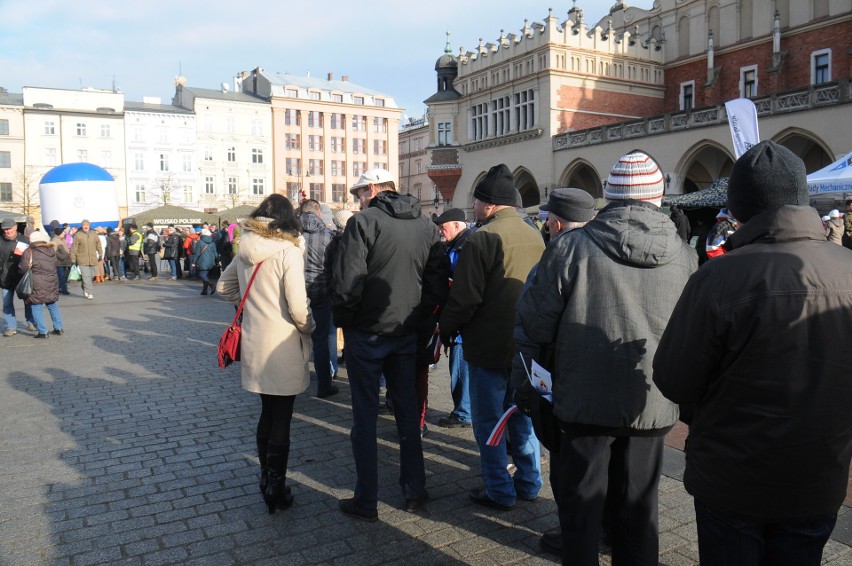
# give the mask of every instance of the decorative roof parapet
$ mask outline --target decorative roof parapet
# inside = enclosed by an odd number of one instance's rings
[[[664,51],[656,49],[658,41],[647,34],[640,34],[638,24],[634,25],[631,31],[619,31],[613,28],[612,18],[603,19],[597,26],[590,29],[583,20],[583,11],[575,6],[568,14],[568,19],[560,23],[551,11],[543,23],[524,21],[524,25],[520,30],[520,35],[507,34],[502,29],[498,38],[492,43],[481,38],[475,50],[467,50],[460,46],[458,56],[460,77],[473,74],[532,52],[548,45],[586,51],[592,51],[605,55],[627,57],[653,64],[664,64]]]

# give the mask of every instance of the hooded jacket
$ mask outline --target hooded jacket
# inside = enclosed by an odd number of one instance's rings
[[[18,268],[22,274],[31,269],[31,276],[33,288],[33,293],[24,301],[28,304],[37,305],[57,302],[59,298],[59,284],[56,266],[56,246],[50,242],[33,242],[23,254]],[[29,267],[31,257],[32,267]]]
[[[688,278],[697,268],[697,253],[679,237],[675,226],[657,206],[637,201],[612,202],[583,227],[560,235],[554,239],[543,256],[531,286],[518,300],[518,314],[527,337],[537,345],[550,346],[555,355],[553,380],[554,413],[564,423],[610,435],[664,434],[678,419],[678,408],[659,391],[652,381],[652,360],[672,310]]]
[[[441,275],[442,251],[439,234],[434,224],[421,215],[419,200],[409,195],[401,195],[392,191],[385,191],[378,194],[370,203],[368,208],[356,214],[348,221],[333,260],[332,295],[334,323],[337,327],[353,328],[377,335],[400,336],[416,332],[445,295],[446,275]]]
[[[206,271],[211,269],[215,264],[218,257],[217,249],[212,236],[202,235],[192,246],[193,262],[198,270]]]
[[[834,515],[845,498],[852,445],[852,380],[847,357],[852,348],[852,251],[825,241],[818,213],[810,207],[787,206],[757,214],[728,239],[733,251],[703,265],[689,281],[673,313],[654,360],[654,381],[668,398],[684,406],[684,420],[690,424],[684,481],[686,490],[708,506],[727,513],[755,518],[780,520]]]
[[[308,297],[313,300],[327,299],[330,295],[330,285],[334,247],[333,245],[334,235],[317,215],[311,212],[305,212],[300,217],[302,228],[302,233],[305,240],[305,275]]]
[[[844,225],[842,219],[838,217],[839,218],[832,218],[828,221],[825,229],[826,239],[831,242],[841,245],[843,244]]]
[[[143,247],[143,253],[146,255],[150,255],[155,254],[159,252],[161,248],[159,237],[154,229],[150,229],[146,232]]]
[[[296,236],[268,229],[268,220],[249,219],[245,225],[239,253],[224,271],[217,284],[217,292],[234,305],[238,306],[254,270],[259,269],[243,308],[241,350],[241,376],[243,388],[251,392],[275,395],[295,395],[306,390],[310,382],[308,364],[311,354],[310,334],[315,326],[310,311],[305,289],[303,252]]]

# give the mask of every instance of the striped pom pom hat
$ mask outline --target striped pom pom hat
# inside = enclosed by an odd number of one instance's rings
[[[655,161],[645,153],[637,151],[623,156],[613,167],[607,179],[607,183],[604,189],[604,197],[609,200],[621,200],[632,199],[644,201],[653,201],[662,198],[664,193],[664,182],[663,175]]]

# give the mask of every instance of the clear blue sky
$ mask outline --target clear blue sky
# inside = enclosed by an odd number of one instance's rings
[[[493,42],[501,32],[518,33],[526,19],[542,22],[551,6],[557,19],[564,21],[573,1],[543,2],[518,2],[514,0],[434,0],[429,3],[393,0],[322,0],[311,2],[256,0],[148,0],[131,4],[112,0],[0,0],[0,85],[11,92],[20,92],[23,86],[77,89],[81,87],[112,88],[113,79],[129,100],[141,101],[143,96],[159,96],[167,104],[174,92],[174,77],[182,72],[191,87],[218,88],[223,81],[232,85],[234,74],[260,66],[268,71],[324,77],[330,72],[337,78],[347,74],[353,82],[393,96],[409,116],[421,116],[426,108],[421,102],[435,91],[434,61],[443,53],[448,30],[454,55],[462,47],[471,51],[481,38]],[[615,0],[577,0],[589,24],[607,14]],[[628,5],[649,9],[653,0],[635,0]]]

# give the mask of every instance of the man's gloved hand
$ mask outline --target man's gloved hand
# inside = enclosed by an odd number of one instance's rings
[[[514,396],[514,400],[519,409],[528,416],[530,416],[532,411],[532,403],[537,402],[537,398],[533,397],[539,395],[528,381],[525,381],[521,387],[515,390]]]

